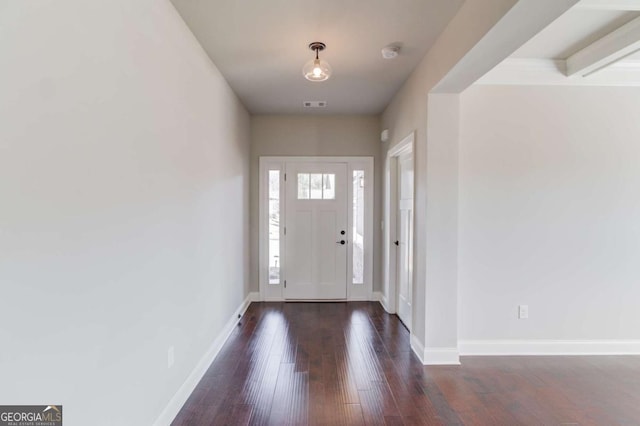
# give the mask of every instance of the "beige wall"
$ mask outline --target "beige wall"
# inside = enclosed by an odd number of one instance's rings
[[[373,290],[379,292],[381,277],[380,265],[381,253],[380,213],[381,209],[381,174],[380,125],[378,116],[252,116],[251,123],[251,273],[252,291],[259,291],[258,258],[258,188],[259,157],[264,156],[369,156],[374,157],[375,186],[374,191],[374,259]]]
[[[248,293],[249,115],[168,0],[117,0],[99,1],[69,0],[2,2],[0,16],[2,64],[0,74],[0,334],[0,402],[22,404],[53,402],[64,405],[65,425],[152,425],[193,371]],[[170,370],[167,365],[168,347],[175,347],[175,363]]]
[[[416,182],[415,213],[414,280],[412,333],[421,345],[450,348],[457,346],[456,335],[447,334],[439,338],[437,329],[427,343],[427,220],[427,144],[428,96],[430,91],[447,73],[475,44],[513,5],[517,1],[513,0],[478,1],[472,0],[466,2],[433,47],[393,99],[382,115],[382,128],[390,130],[390,141],[382,147],[385,152],[415,130],[415,176]],[[450,306],[445,307],[438,295],[431,293],[428,299],[435,304],[434,309],[445,309],[454,314],[446,320],[429,321],[434,328],[443,323],[456,323],[456,302],[447,297]]]
[[[578,0],[467,0],[428,53],[382,114],[382,128],[390,130],[391,140],[383,148],[384,152],[412,132],[416,132],[415,146],[416,184],[415,211],[415,237],[412,343],[417,353],[424,352],[424,360],[435,363],[457,360],[457,275],[441,265],[455,265],[457,261],[457,225],[451,218],[457,216],[457,197],[450,197],[449,190],[456,187],[458,161],[456,149],[448,149],[446,145],[456,140],[457,100],[445,98],[429,99],[434,93],[456,95],[508,56],[531,37],[572,6]],[[452,129],[444,129],[437,121],[450,121]],[[439,110],[430,110],[435,105]],[[427,353],[433,347],[433,353]]]

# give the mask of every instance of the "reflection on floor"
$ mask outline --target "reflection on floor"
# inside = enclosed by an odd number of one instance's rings
[[[377,303],[359,302],[351,303],[253,303],[238,327],[174,421],[173,425],[307,425],[556,425],[567,424],[640,425],[640,357],[467,357],[462,359],[463,366],[424,367],[410,351],[408,332],[395,316],[386,314]]]

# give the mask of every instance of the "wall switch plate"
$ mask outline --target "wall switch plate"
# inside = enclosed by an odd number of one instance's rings
[[[519,305],[518,310],[518,318],[521,319],[527,319],[529,315],[529,310],[528,305]]]
[[[167,355],[168,369],[170,369],[173,365],[175,360],[174,355],[174,346],[170,346],[168,349],[168,357]]]

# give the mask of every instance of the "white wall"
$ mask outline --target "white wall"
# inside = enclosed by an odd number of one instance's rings
[[[459,95],[445,94],[431,94],[428,100],[427,156],[426,171],[427,212],[426,223],[427,234],[426,245],[426,270],[429,283],[425,306],[428,313],[427,334],[425,340],[426,347],[457,348],[457,310],[458,296],[457,292],[458,226],[458,152],[459,130]]]
[[[510,9],[517,2],[513,0],[494,0],[480,1],[473,0],[465,2],[455,17],[426,56],[393,99],[382,115],[382,128],[390,130],[390,141],[383,146],[384,153],[415,130],[415,216],[413,311],[412,334],[419,347],[413,347],[422,358],[427,339],[431,339],[430,346],[438,348],[451,348],[450,340],[452,336],[444,336],[439,332],[438,324],[454,321],[457,315],[454,311],[443,318],[427,317],[435,311],[427,310],[426,302],[428,296],[432,303],[439,304],[439,299],[427,288],[433,281],[427,282],[427,171],[427,151],[428,95],[431,90],[455,65]],[[432,327],[432,331],[427,331],[427,323]]]
[[[474,86],[461,96],[461,114],[459,213],[459,331],[461,340],[550,340],[640,339],[640,261],[640,88]],[[517,320],[518,304],[529,304],[530,319]]]
[[[249,116],[167,0],[41,1],[0,1],[0,293],[0,400],[4,404],[63,404],[67,425],[149,425],[155,420],[248,293],[248,218]],[[175,345],[175,366],[167,370],[167,349]]]
[[[380,146],[380,122],[378,116],[316,116],[258,115],[251,118],[251,251],[251,275],[252,291],[259,291],[258,258],[258,240],[259,158],[265,156],[374,156],[374,245],[373,291],[379,291],[381,280],[381,233],[379,224],[381,220],[381,168],[382,164]]]
[[[414,276],[412,333],[412,347],[426,364],[456,363],[458,359],[456,328],[451,326],[457,322],[456,289],[456,274],[448,272],[442,265],[454,265],[457,261],[455,242],[457,230],[449,215],[457,209],[455,198],[447,196],[447,191],[456,184],[457,169],[456,152],[445,146],[456,137],[457,128],[430,128],[442,118],[448,123],[456,123],[456,100],[441,98],[432,102],[431,97],[443,94],[455,95],[503,60],[530,38],[573,5],[578,0],[467,0],[428,53],[393,99],[382,115],[382,128],[390,129],[391,139],[383,148],[384,153],[415,130],[415,176],[416,182],[415,217]],[[430,161],[438,170],[429,171]],[[434,150],[438,159],[428,158]],[[429,198],[434,191],[440,198]],[[435,112],[433,106],[445,108]],[[444,251],[441,244],[447,244]]]

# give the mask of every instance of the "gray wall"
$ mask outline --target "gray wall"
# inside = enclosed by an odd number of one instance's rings
[[[637,307],[640,296],[640,143],[640,88],[475,86],[461,96],[459,220],[459,295],[461,340],[557,340],[640,339],[640,312]],[[518,304],[529,304],[529,320],[517,320]]]
[[[61,2],[2,2],[0,17],[2,64],[0,71],[0,400],[4,404],[29,404],[51,402],[64,405],[65,425],[152,425],[248,294],[248,236],[249,116],[168,0],[117,0],[94,2],[71,0]],[[175,365],[167,368],[167,347],[175,346]]]
[[[258,258],[258,189],[259,157],[265,156],[374,156],[375,177],[374,200],[374,257],[373,290],[379,292],[381,277],[381,234],[379,225],[381,220],[381,162],[380,125],[379,116],[252,116],[251,121],[251,275],[252,291],[259,291]]]

